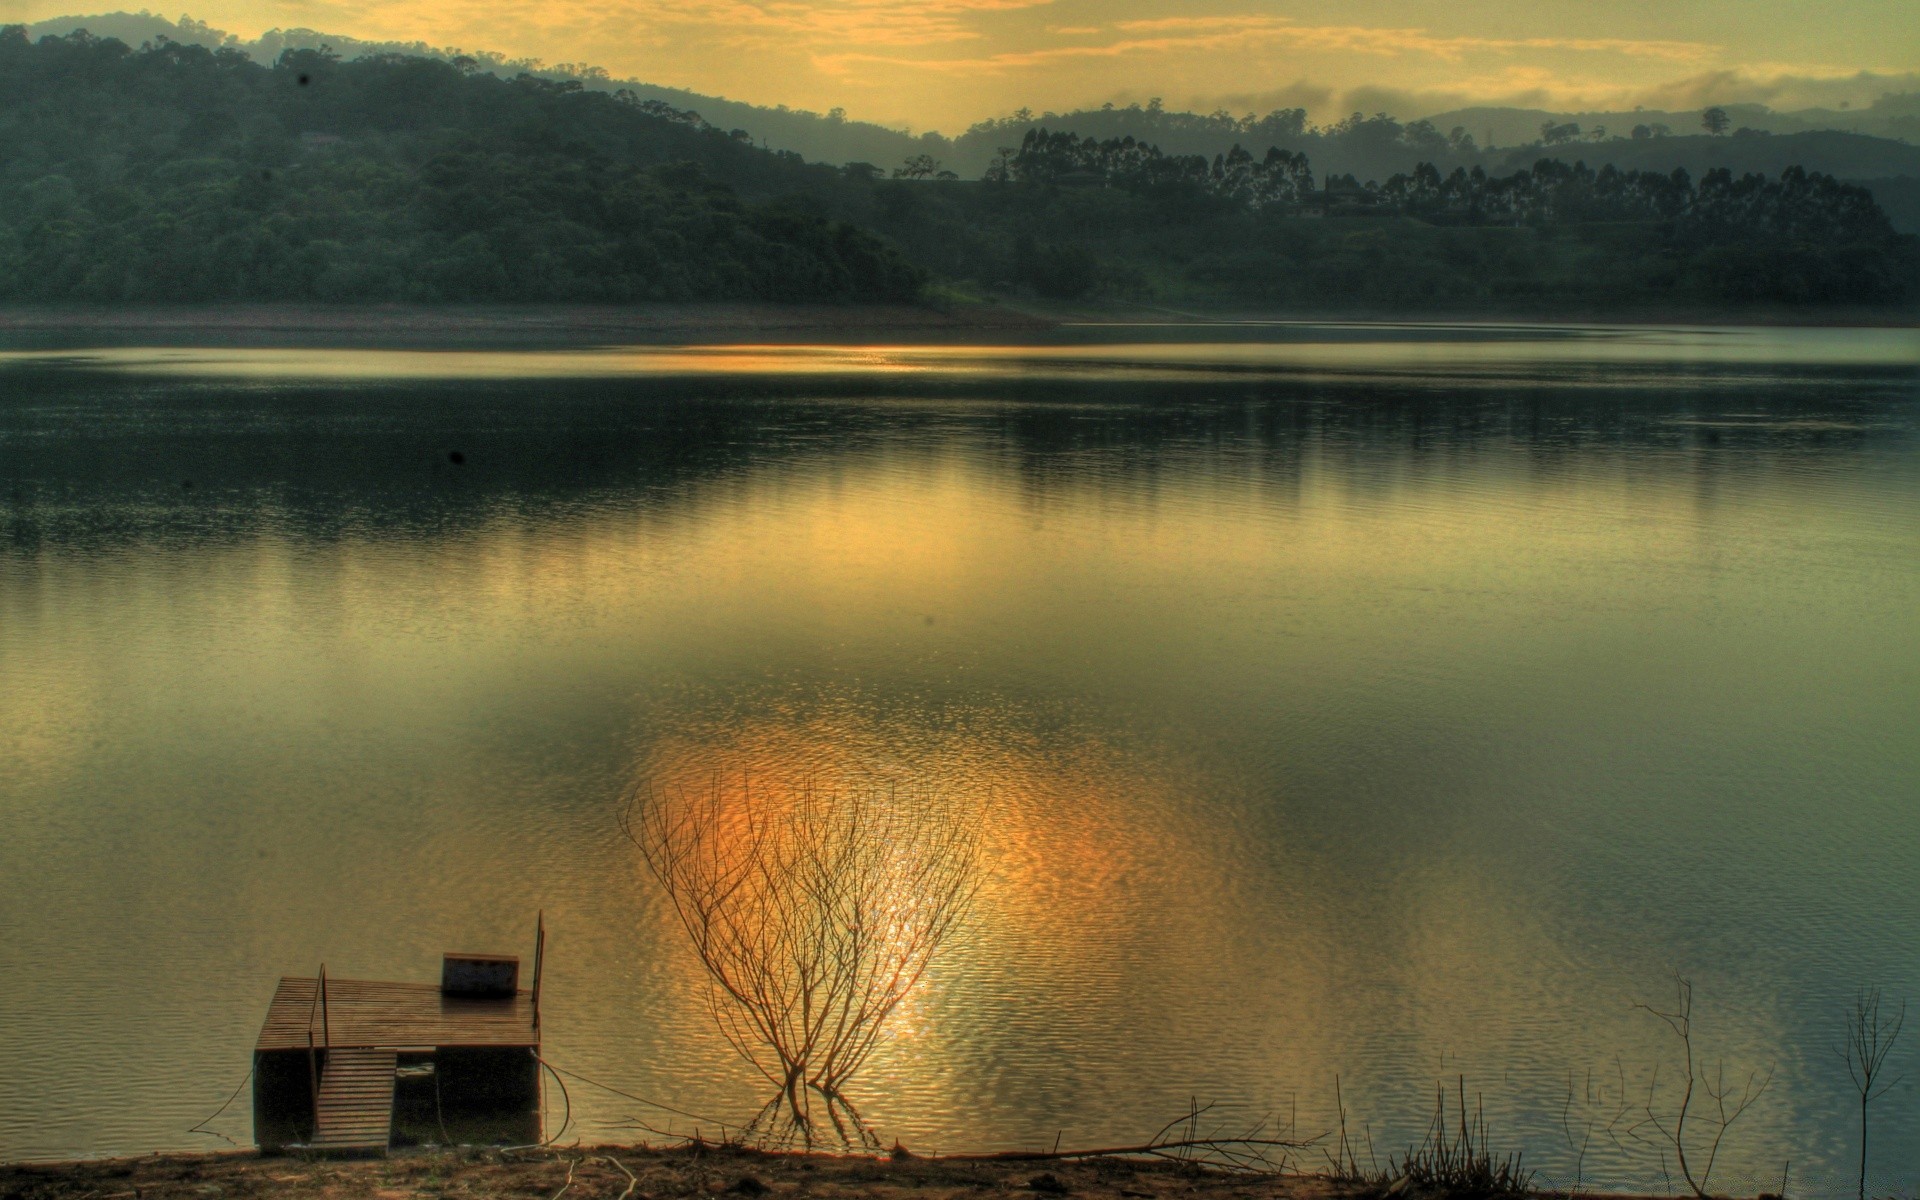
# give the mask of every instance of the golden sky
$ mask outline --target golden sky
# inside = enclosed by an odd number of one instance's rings
[[[842,105],[851,116],[955,133],[971,122],[1023,106],[1044,109],[1164,97],[1170,106],[1246,111],[1301,104],[1323,118],[1357,107],[1407,114],[1489,102],[1569,109],[1695,106],[1753,99],[1780,107],[1869,102],[1882,92],[1920,90],[1920,24],[1911,0],[1657,0],[1355,0],[1335,5],[1289,0],[196,0],[192,16],[249,38],[273,27],[303,27],[369,39],[404,40],[606,67],[614,74],[741,100],[821,110]],[[33,20],[75,12],[78,0],[0,0],[0,20]]]

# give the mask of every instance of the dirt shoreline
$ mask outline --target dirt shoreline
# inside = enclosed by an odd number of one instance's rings
[[[1380,1194],[1376,1190],[1315,1175],[1250,1175],[1208,1170],[1171,1162],[1106,1159],[1070,1162],[982,1161],[761,1153],[728,1149],[596,1147],[518,1153],[476,1149],[407,1149],[384,1159],[332,1160],[263,1156],[247,1151],[68,1162],[0,1165],[0,1200],[337,1200],[465,1197],[480,1200],[660,1200],[713,1197],[777,1200],[1108,1200],[1359,1200]]]

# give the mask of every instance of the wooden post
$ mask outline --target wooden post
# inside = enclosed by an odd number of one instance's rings
[[[312,1123],[310,1128],[309,1141],[317,1137],[318,1104],[319,1096],[319,1074],[311,1026],[310,1024],[307,1034],[310,1081],[310,1093],[312,1101]]]
[[[532,1027],[537,1030],[540,1026],[540,1004],[545,935],[543,909],[537,914],[536,937],[533,977],[531,993],[532,1005]]]
[[[319,981],[319,999],[322,1023],[323,1041],[323,1047],[330,1049],[331,1044],[330,1033],[330,1016],[328,1006],[326,969],[324,963],[320,966]]]

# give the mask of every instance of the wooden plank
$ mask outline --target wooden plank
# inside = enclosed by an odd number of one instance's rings
[[[328,1052],[327,1064],[322,1076],[317,1106],[315,1135],[310,1145],[315,1150],[338,1153],[384,1153],[390,1144],[397,1058],[394,1051],[362,1048],[336,1048]]]
[[[327,980],[327,1016],[325,1034],[315,1012],[316,980],[309,977],[282,978],[255,1046],[260,1050],[305,1049],[310,1031],[316,1045],[330,1034],[332,1047],[539,1046],[531,994],[523,989],[510,999],[470,999],[444,996],[436,985],[336,979]]]

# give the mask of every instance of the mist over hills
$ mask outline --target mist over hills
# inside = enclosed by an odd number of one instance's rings
[[[1528,108],[1478,106],[1430,114],[1426,119],[1443,128],[1462,125],[1487,145],[1511,146],[1538,141],[1542,124],[1578,124],[1585,132],[1600,128],[1614,135],[1629,135],[1635,125],[1666,126],[1676,134],[1702,133],[1701,109],[1665,110],[1648,109],[1564,112]],[[1920,93],[1884,94],[1868,107],[1840,109],[1820,108],[1778,111],[1758,103],[1722,105],[1733,127],[1776,134],[1831,130],[1920,143]]]

